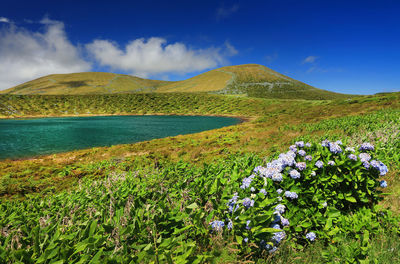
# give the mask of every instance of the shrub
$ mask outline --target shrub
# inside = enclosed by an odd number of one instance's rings
[[[235,236],[237,242],[242,245],[243,251],[248,253],[255,250],[262,254],[275,252],[282,240],[286,239],[295,247],[301,247],[316,240],[337,239],[345,232],[350,236],[349,225],[354,229],[353,235],[357,237],[357,233],[367,234],[368,230],[372,230],[379,225],[379,217],[384,218],[383,214],[377,212],[376,205],[382,198],[381,187],[386,187],[387,183],[378,179],[387,173],[388,169],[382,162],[374,159],[374,147],[368,143],[364,143],[357,149],[344,146],[341,141],[332,142],[325,140],[320,144],[306,144],[302,141],[290,146],[290,150],[263,166],[257,166],[250,176],[243,178],[239,188],[233,188],[231,197],[223,197],[220,210],[221,214],[220,218],[211,222],[210,227],[214,233],[223,233]],[[360,212],[367,216],[367,220],[359,221]],[[367,242],[370,237],[365,237]],[[371,220],[376,224],[371,224]]]

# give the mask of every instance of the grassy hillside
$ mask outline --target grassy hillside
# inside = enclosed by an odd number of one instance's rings
[[[57,95],[80,94],[101,94],[124,93],[134,93],[153,92],[157,93],[180,92],[200,92],[242,95],[252,97],[290,99],[336,99],[352,97],[352,96],[330,92],[313,87],[278,73],[264,66],[255,64],[245,64],[247,65],[230,66],[224,67],[207,72],[186,80],[171,82],[165,81],[149,80],[121,74],[90,72],[86,73],[62,74],[56,74],[43,77],[14,87],[2,92],[9,94],[36,94]]]
[[[247,121],[235,126],[193,134],[109,147],[100,147],[25,159],[0,161],[0,263],[7,263],[120,263],[311,263],[400,263],[399,227],[400,199],[400,129],[400,93],[329,101],[263,99],[210,94],[167,93],[108,95],[0,95],[0,117],[54,116],[98,114],[203,114],[247,117]],[[282,189],[298,192],[298,200],[283,199],[290,225],[282,228],[287,234],[274,255],[261,248],[259,240],[272,237],[273,206],[278,202],[275,187],[278,183],[271,182],[266,186],[268,198],[265,203],[261,194],[240,187],[256,166],[264,166],[297,141],[313,142],[313,147],[305,150],[312,157],[301,177],[294,181],[288,176]],[[320,146],[320,142],[327,138],[331,140],[342,140],[344,145],[356,146],[365,141],[371,142],[375,147],[372,157],[385,163],[390,170],[383,178],[389,183],[384,196],[376,180],[379,176],[373,168],[367,170],[359,160],[348,165],[347,151],[339,156]],[[209,222],[225,218],[228,204],[235,192],[256,199],[253,209],[244,210],[240,196],[239,218],[232,217],[234,230],[213,231]],[[330,187],[335,191],[329,194],[327,209],[322,204],[319,194]],[[310,178],[309,171],[315,169],[314,162],[323,156],[324,167]],[[305,237],[311,230],[318,235],[314,242],[308,241]],[[357,188],[334,188],[340,182]],[[361,197],[368,194],[375,197],[373,201]],[[335,159],[336,166],[328,165],[328,161]],[[298,162],[304,158],[297,155]],[[243,242],[246,236],[250,242]]]

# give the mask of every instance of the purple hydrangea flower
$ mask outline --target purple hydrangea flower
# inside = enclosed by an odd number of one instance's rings
[[[351,147],[346,147],[345,151],[348,152],[355,152],[355,149]]]
[[[322,168],[323,166],[323,162],[319,160],[315,163],[315,166],[318,168]]]
[[[381,176],[385,176],[388,171],[388,170],[387,166],[383,163],[379,161],[374,160],[373,159],[370,163],[371,166],[379,171],[380,175]]]
[[[320,143],[322,144],[321,145],[324,147],[328,147],[330,143],[330,141],[326,139]]]
[[[300,148],[303,148],[304,146],[304,141],[297,141],[299,142],[295,142],[295,145]]]
[[[298,197],[297,193],[295,192],[286,191],[284,194],[287,198],[293,199],[297,199]]]
[[[282,216],[281,221],[282,226],[289,226],[290,224],[289,220],[285,218],[284,219]]]
[[[306,239],[311,240],[309,241],[314,241],[316,238],[316,234],[314,232],[310,232],[306,234]]]
[[[301,177],[301,175],[297,170],[293,169],[289,172],[290,177],[294,179],[297,179]]]
[[[222,231],[222,230],[224,226],[225,225],[223,221],[215,220],[216,221],[212,221],[210,224],[213,230],[216,231]]]
[[[251,187],[250,190],[251,192],[255,192],[255,188],[253,187]]]
[[[371,168],[370,167],[370,163],[368,161],[364,161],[363,164],[363,166],[367,169]]]
[[[385,180],[381,180],[383,181],[380,181],[380,187],[385,188],[387,187],[387,182]]]
[[[278,232],[274,233],[273,237],[272,238],[272,239],[274,243],[274,244],[278,244],[284,239],[286,235],[285,232],[281,231],[283,232]]]
[[[306,168],[306,163],[304,162],[299,162],[296,164],[296,168],[300,170],[301,171],[305,170]]]
[[[342,150],[339,144],[335,143],[332,143],[332,141],[329,145],[329,149],[331,153],[336,154],[341,153],[342,151]]]
[[[366,142],[362,144],[359,149],[361,151],[366,151],[371,150],[373,151],[374,150],[374,146],[370,143]]]
[[[371,157],[368,153],[361,153],[360,152],[359,157],[361,161],[361,162],[370,161]]]
[[[227,205],[230,213],[234,212],[235,211],[239,208],[239,204],[238,206],[236,203],[238,199],[238,196],[236,192],[233,197],[228,201]]]
[[[312,160],[312,156],[311,155],[307,155],[305,158],[305,160],[310,161]]]
[[[302,150],[299,150],[298,153],[300,156],[305,156],[306,155],[306,151]]]
[[[253,172],[257,174],[261,171],[259,170],[263,168],[262,166],[258,166],[254,168]]]
[[[246,225],[246,229],[249,230],[252,228],[250,226],[251,220],[247,220]]]
[[[230,230],[234,229],[233,228],[233,223],[229,218],[229,221],[227,225],[227,229]]]
[[[243,179],[242,184],[240,187],[241,189],[245,189],[249,187],[252,181],[255,176],[253,173],[251,176],[250,174],[250,176]]]
[[[284,191],[282,189],[278,189],[277,192],[279,194],[280,194]]]
[[[285,211],[285,205],[281,204],[279,204],[274,208],[276,210],[274,211],[280,214],[283,214]]]
[[[343,144],[341,140],[337,140],[335,143],[339,145],[342,145]]]
[[[249,198],[245,198],[243,201],[243,206],[245,206],[247,208],[253,207],[254,205],[254,200],[253,200]]]
[[[309,142],[308,142],[304,145],[307,147],[311,147],[311,143]]]
[[[328,161],[328,165],[330,166],[334,166],[335,164],[335,162],[333,161]]]
[[[291,145],[289,148],[292,152],[297,153],[297,150],[296,145]]]
[[[357,156],[353,154],[351,154],[347,157],[352,160],[357,161]]]
[[[258,192],[263,194],[266,195],[267,195],[267,191],[264,189],[262,189]]]
[[[248,243],[248,238],[246,236],[246,239],[245,237],[243,241],[246,243]]]
[[[271,179],[274,181],[281,182],[283,179],[283,177],[281,173],[276,173],[272,175]]]

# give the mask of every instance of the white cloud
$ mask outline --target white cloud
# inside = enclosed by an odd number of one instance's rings
[[[0,17],[0,24],[1,22],[6,23],[11,23],[11,22],[8,18],[4,17]]]
[[[153,37],[148,39],[141,38],[129,42],[124,48],[120,48],[116,43],[106,40],[95,40],[86,46],[88,51],[101,65],[110,67],[114,70],[122,70],[138,76],[145,77],[170,73],[179,74],[183,74],[213,68],[226,62],[227,57],[237,54],[237,50],[228,42],[225,43],[224,47],[218,48],[213,47],[205,49],[193,49],[186,46],[185,44],[177,42],[168,44],[165,38]]]
[[[91,68],[90,64],[81,58],[79,53],[79,49],[70,42],[67,37],[65,32],[63,23],[45,18],[41,22],[44,26],[43,32],[32,32],[11,24],[0,31],[0,91],[19,84],[45,75],[57,73],[67,73],[87,71]]]
[[[314,56],[310,56],[306,57],[303,61],[303,64],[308,63],[313,63],[320,57]]]
[[[237,4],[235,4],[230,7],[224,7],[226,6],[219,7],[216,11],[216,16],[217,20],[221,20],[227,18],[233,14],[238,11],[239,7],[239,5]]]

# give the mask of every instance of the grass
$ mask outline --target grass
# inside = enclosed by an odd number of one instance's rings
[[[36,94],[59,95],[96,94],[133,93],[153,92],[160,93],[175,93],[179,92],[190,93],[197,93],[201,92],[208,93],[236,94],[252,97],[267,98],[290,99],[306,99],[310,100],[329,99],[337,99],[350,98],[355,96],[336,93],[319,89],[290,78],[274,71],[264,66],[255,64],[246,64],[244,65],[230,66],[224,67],[206,72],[189,79],[180,81],[163,81],[144,79],[127,75],[119,74],[94,72],[65,74],[54,74],[30,81],[9,89],[0,93],[15,94]]]
[[[400,94],[387,94],[355,98],[348,100],[321,101],[303,100],[275,100],[218,95],[177,93],[173,94],[86,95],[64,96],[26,96],[0,95],[0,114],[2,118],[107,114],[198,114],[232,116],[241,116],[248,121],[238,125],[190,135],[172,137],[133,144],[88,149],[21,160],[10,160],[0,161],[0,192],[3,202],[17,200],[28,201],[42,197],[51,197],[53,192],[67,195],[71,190],[75,190],[83,180],[100,180],[122,172],[141,175],[141,180],[147,184],[167,186],[168,178],[157,178],[161,171],[170,170],[176,180],[186,177],[189,170],[176,168],[183,161],[194,166],[195,170],[201,170],[212,165],[221,166],[231,159],[239,159],[251,153],[260,159],[280,152],[294,141],[301,139],[317,141],[327,137],[334,139],[341,139],[351,143],[367,140],[374,142],[382,151],[379,158],[386,162],[391,170],[388,176],[389,194],[381,205],[391,208],[395,213],[400,212],[400,185],[397,180],[400,169],[400,144],[398,135],[400,106]],[[284,263],[318,263],[330,261],[334,263],[341,263],[352,256],[351,245],[357,245],[358,241],[353,238],[346,238],[333,248],[322,242],[303,249],[295,249],[288,246],[280,249],[273,259],[258,259],[259,263],[269,262]],[[390,231],[382,231],[371,238],[372,247],[368,252],[369,259],[378,263],[394,263],[399,261],[399,253],[398,235]],[[212,254],[214,263],[232,263],[238,259],[233,246],[216,240],[215,247],[201,249]],[[246,257],[240,256],[240,261],[246,261]]]

